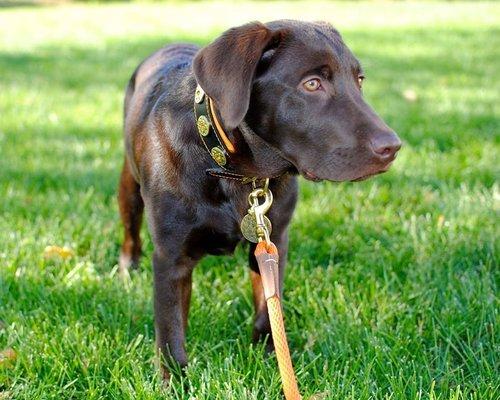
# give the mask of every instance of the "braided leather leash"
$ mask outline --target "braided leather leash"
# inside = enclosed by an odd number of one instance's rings
[[[254,254],[256,258],[261,276],[268,309],[273,340],[284,393],[286,400],[300,400],[301,396],[299,392],[290,354],[285,330],[281,303],[279,295],[278,262],[279,261],[277,247],[271,242],[262,241],[258,243]]]

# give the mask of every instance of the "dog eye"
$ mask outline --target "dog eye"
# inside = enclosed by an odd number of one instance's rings
[[[303,85],[305,89],[311,92],[315,91],[321,88],[321,83],[319,79],[317,78],[313,78],[315,79],[311,79],[305,82]]]
[[[365,76],[363,75],[358,75],[358,84],[361,89],[363,82],[365,78]]]

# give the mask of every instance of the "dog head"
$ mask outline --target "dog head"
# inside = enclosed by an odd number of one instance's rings
[[[330,24],[321,22],[315,23],[284,20],[263,24],[256,22],[228,30],[212,43],[199,51],[193,62],[193,69],[197,80],[206,93],[214,100],[226,129],[234,129],[244,121],[265,141],[273,147],[305,177],[312,180],[325,179],[335,181],[360,180],[387,170],[394,159],[401,145],[399,138],[384,122],[363,99],[362,86],[364,77],[360,64],[345,44],[340,35]]]

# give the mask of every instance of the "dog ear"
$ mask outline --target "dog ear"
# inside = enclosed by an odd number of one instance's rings
[[[226,129],[231,130],[240,124],[248,110],[252,85],[258,63],[264,51],[274,46],[281,40],[283,31],[272,31],[260,22],[253,22],[242,26],[230,29],[213,42],[199,51],[193,60],[193,69],[197,81],[205,92],[214,100]]]

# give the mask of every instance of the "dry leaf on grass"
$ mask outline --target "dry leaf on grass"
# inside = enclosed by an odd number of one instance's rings
[[[52,245],[45,247],[44,252],[44,257],[47,258],[56,258],[67,259],[73,256],[74,255],[74,251],[70,248],[66,246],[63,247]]]
[[[16,359],[17,358],[17,354],[12,348],[8,348],[3,350],[0,352],[0,367],[7,366],[11,365]]]
[[[407,101],[411,102],[415,102],[418,98],[417,92],[412,89],[407,89],[403,91],[403,96]]]

